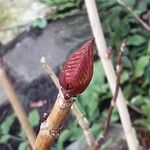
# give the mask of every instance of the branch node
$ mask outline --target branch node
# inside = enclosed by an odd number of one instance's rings
[[[69,99],[65,100],[64,101],[64,96],[62,92],[61,91],[60,89],[59,91],[58,98],[59,102],[59,106],[61,109],[65,109],[71,107],[74,102],[76,99],[76,97],[70,97]]]
[[[101,140],[104,140],[105,138],[103,134],[101,134],[100,137]]]
[[[59,131],[60,130],[55,129],[51,129],[50,132],[51,136],[52,135],[56,140],[60,134]]]
[[[42,124],[41,122],[40,130],[47,130],[48,128],[48,124],[45,120]]]
[[[111,105],[112,107],[116,106],[116,102],[115,101],[111,101]]]
[[[116,72],[117,74],[121,74],[123,67],[122,69],[122,64],[117,64],[116,68]]]
[[[46,62],[46,60],[44,56],[43,56],[40,61],[41,64],[45,64]]]
[[[108,47],[106,53],[106,58],[109,59],[111,58],[113,53],[112,54],[112,50],[113,52],[112,47]]]

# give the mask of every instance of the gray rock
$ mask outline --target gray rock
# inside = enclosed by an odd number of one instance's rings
[[[40,60],[42,56],[45,56],[48,60],[49,65],[54,69],[55,68],[64,62],[65,59],[70,52],[72,50],[76,47],[87,38],[90,34],[90,29],[87,20],[85,16],[75,16],[77,17],[70,18],[66,18],[66,19],[53,22],[51,22],[41,35],[36,38],[29,37],[25,37],[21,42],[17,44],[15,48],[4,56],[5,61],[13,70],[19,74],[20,74],[25,77],[25,80],[31,81],[39,76],[43,72],[42,68],[40,64]]]
[[[23,80],[27,82],[31,82],[35,79],[37,79],[40,75],[44,73],[44,72],[40,63],[41,56],[45,56],[47,59],[48,63],[54,70],[63,63],[66,58],[71,51],[72,50],[73,50],[89,37],[91,34],[90,26],[88,22],[87,17],[84,15],[79,15],[77,16],[71,17],[49,23],[49,24],[46,29],[42,32],[42,34],[37,36],[33,38],[32,36],[26,36],[18,43],[17,43],[15,47],[7,53],[5,54],[4,59],[5,63],[12,69],[15,74],[16,77],[21,76]],[[1,98],[2,93],[0,90],[0,105],[4,100],[4,98]]]

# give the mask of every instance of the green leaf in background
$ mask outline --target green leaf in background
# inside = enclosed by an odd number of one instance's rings
[[[132,65],[131,61],[128,57],[124,56],[122,60],[123,64],[123,67],[126,68],[132,69]]]
[[[27,150],[28,142],[21,142],[19,145],[18,150]]]
[[[132,7],[135,3],[135,0],[121,0],[125,5],[130,6]]]
[[[138,59],[136,64],[134,73],[135,77],[139,77],[144,74],[144,70],[146,66],[147,66],[150,61],[150,56],[143,56]]]
[[[147,119],[138,119],[134,121],[134,124],[137,125],[143,126],[149,130],[150,130],[150,118],[145,118]]]
[[[143,104],[142,96],[140,95],[138,95],[136,96],[131,99],[131,102],[133,105],[140,106]]]
[[[91,120],[89,121],[93,121],[97,116],[98,118],[99,112],[98,110],[97,112],[99,100],[99,95],[103,94],[108,93],[107,91],[108,87],[106,86],[107,84],[105,82],[105,76],[102,65],[100,61],[98,61],[94,63],[94,71],[92,80],[88,87],[79,97],[80,101],[79,99],[79,104],[83,109],[84,107],[84,111],[89,119]]]
[[[6,135],[1,135],[0,138],[0,143],[5,143],[3,144],[7,143],[7,142],[10,138],[10,137],[7,133]]]
[[[150,55],[150,40],[148,41],[147,54]]]
[[[129,85],[125,86],[123,92],[126,99],[128,99],[132,93],[132,85],[131,84],[127,84]]]
[[[96,0],[98,6],[99,6],[104,9],[104,8],[108,8],[116,3],[114,0]]]
[[[19,137],[25,140],[26,140],[26,136],[23,130],[21,128],[20,131],[18,134]]]
[[[14,122],[15,120],[15,115],[14,114],[9,116],[0,124],[0,131],[3,133],[8,134],[11,126]]]
[[[142,97],[136,96],[136,98],[139,102],[138,103],[140,102],[143,103],[142,108],[141,106],[141,111],[148,117],[141,118],[134,121],[134,124],[138,125],[142,126],[141,125],[148,129],[150,129],[150,118],[149,114],[150,108],[150,100],[148,96],[140,96]]]
[[[147,10],[148,0],[146,3],[146,0],[145,1],[141,1],[139,5],[138,6],[138,11],[140,11],[140,13],[145,12]]]
[[[141,108],[144,113],[147,114],[150,119],[149,113],[150,111],[150,101],[149,97],[142,97],[142,102],[143,100],[144,104]]]
[[[113,110],[111,120],[112,124],[113,123],[117,122],[119,119],[119,114],[117,109],[116,106]]]
[[[145,43],[146,41],[144,37],[140,35],[131,35],[133,36],[128,36],[128,45],[138,46]]]
[[[32,110],[29,114],[28,118],[30,123],[32,126],[33,127],[37,126],[39,123],[40,119],[38,111],[35,109],[33,110]]]
[[[129,73],[126,71],[124,71],[121,75],[120,83],[122,84],[127,81],[128,81],[129,77]]]
[[[123,19],[122,18],[121,23],[119,28],[120,34],[121,32],[122,37],[125,37],[129,34],[130,30],[130,26],[129,21],[126,20],[128,20],[127,17]]]
[[[57,150],[62,150],[64,142],[68,140],[72,135],[73,137],[73,133],[69,130],[67,129],[63,131],[59,137],[57,145]]]

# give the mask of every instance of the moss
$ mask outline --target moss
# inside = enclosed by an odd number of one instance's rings
[[[6,6],[5,7],[4,3],[0,2],[0,29],[6,28],[4,27],[10,24],[11,24],[12,20],[13,22],[15,18],[12,16],[10,9]]]

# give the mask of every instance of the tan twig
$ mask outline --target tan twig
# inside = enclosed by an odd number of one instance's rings
[[[98,144],[100,148],[102,144],[105,139],[109,129],[111,117],[113,110],[114,107],[118,96],[119,88],[120,81],[120,77],[122,70],[122,63],[121,59],[122,61],[122,56],[125,48],[126,42],[126,40],[124,40],[121,45],[121,47],[119,53],[117,57],[116,66],[116,79],[117,77],[116,82],[115,93],[111,101],[108,112],[108,116],[105,122],[104,126],[104,130],[103,135],[102,134],[98,140]]]
[[[62,88],[61,87],[59,83],[59,81],[57,77],[53,71],[52,71],[51,67],[47,64],[46,59],[45,57],[42,57],[40,61],[42,65],[42,66],[47,74],[48,74],[54,83],[57,88],[58,89]]]
[[[89,123],[87,119],[82,113],[76,104],[77,103],[73,103],[72,107],[71,108],[71,109],[73,113],[76,117],[80,126],[82,129],[87,141],[87,143],[92,150],[96,150],[97,149],[97,145],[93,136],[89,130]],[[44,56],[43,58],[42,56],[41,61],[41,63],[44,69],[49,75],[50,77],[53,81],[56,87],[59,89],[61,88],[57,77],[55,74],[52,70],[47,63]]]
[[[71,106],[74,100],[71,96],[70,101],[68,104],[68,101],[65,102],[64,96],[63,95],[61,91],[59,91],[59,93],[55,103],[47,119],[41,125],[40,130],[36,139],[34,150],[47,150],[51,149],[52,145],[56,139],[59,135],[61,125],[65,118],[69,112]],[[67,105],[69,104],[70,104],[71,105]]]
[[[111,89],[113,96],[115,94],[116,80],[115,70],[114,69],[111,61],[108,57],[107,59],[107,48],[106,43],[101,25],[101,22],[100,22],[98,13],[95,0],[85,0],[86,5],[90,23],[95,38],[96,44],[98,51],[100,58],[101,56],[101,61],[103,65],[105,73]],[[129,113],[126,106],[125,100],[122,93],[121,89],[119,87],[119,91],[118,95],[117,100],[116,102],[120,117],[125,134],[127,140],[128,146],[130,150],[137,150],[138,148],[138,141],[134,130],[131,125],[131,121],[130,118]]]
[[[124,2],[120,0],[116,0],[119,4],[127,9],[137,20],[146,30],[150,31],[150,26],[147,24],[141,19],[140,18],[140,17],[136,15],[132,9],[124,4]]]
[[[3,61],[1,57],[0,60],[0,81],[8,98],[9,101],[15,112],[15,113],[19,120],[23,129],[24,130],[27,137],[32,148],[34,147],[35,141],[36,137],[34,132],[29,122],[25,112],[16,93],[9,79],[6,74],[4,67]]]

